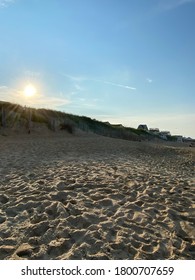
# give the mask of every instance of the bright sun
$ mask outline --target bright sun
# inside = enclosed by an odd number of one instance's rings
[[[31,84],[27,85],[24,89],[24,93],[25,97],[31,97],[35,95],[37,91],[35,87]]]

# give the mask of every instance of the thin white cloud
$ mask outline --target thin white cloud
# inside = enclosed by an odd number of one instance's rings
[[[0,8],[5,8],[9,6],[11,4],[15,2],[15,0],[0,0]]]
[[[0,91],[6,90],[7,88],[7,86],[0,86]]]
[[[89,79],[92,81],[98,82],[111,85],[113,86],[120,87],[126,89],[132,90],[136,90],[136,88],[134,87],[132,87],[128,85],[121,84],[108,81],[96,79]]]
[[[77,91],[84,91],[84,87],[82,87],[78,84],[75,84],[74,86]]]
[[[149,83],[152,83],[154,81],[152,79],[148,78],[145,80]]]
[[[25,74],[26,77],[31,78],[36,78],[41,76],[41,73],[36,71],[26,70],[24,74]]]
[[[3,101],[13,102],[13,103],[17,102],[17,98],[18,98],[16,90],[12,88],[10,88],[6,86],[0,86],[0,100]]]
[[[63,74],[63,76],[64,76],[75,82],[77,82],[77,84],[75,84],[75,88],[79,90],[83,90],[83,88],[78,85],[78,82],[89,81],[93,81],[102,83],[107,84],[114,86],[119,87],[130,90],[136,90],[136,88],[128,85],[121,84],[108,81],[98,79],[94,79],[81,76],[74,76],[66,74]]]
[[[63,106],[71,103],[71,101],[65,98],[57,97],[43,96],[41,96],[35,100],[31,100],[30,105],[31,106],[46,108],[48,108],[55,109],[55,108]]]
[[[105,83],[106,84],[110,84],[110,85],[119,87],[132,90],[137,90],[135,89],[137,88],[126,85],[115,83],[107,81],[99,81]]]
[[[54,97],[41,94],[37,94],[31,98],[25,98],[22,91],[19,91],[13,88],[10,88],[6,86],[0,86],[0,100],[22,105],[30,106],[35,107],[54,108],[69,104],[72,102],[68,99],[59,94],[59,97]]]
[[[73,81],[77,82],[81,82],[89,79],[85,78],[87,77],[81,76],[75,76],[63,73],[62,75],[67,78]]]

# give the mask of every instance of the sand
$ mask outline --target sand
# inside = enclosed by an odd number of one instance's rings
[[[119,260],[132,259],[195,259],[195,192],[194,161],[195,149],[181,146],[174,147],[165,143],[134,142],[91,135],[71,136],[59,134],[45,136],[31,135],[0,136],[0,259],[16,260],[25,259],[33,260],[86,259],[115,259]]]

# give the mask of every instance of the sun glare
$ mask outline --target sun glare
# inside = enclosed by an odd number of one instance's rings
[[[35,95],[37,91],[35,87],[31,84],[27,85],[24,89],[24,93],[25,97],[31,97]]]

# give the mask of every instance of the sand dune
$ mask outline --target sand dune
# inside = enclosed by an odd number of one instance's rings
[[[120,140],[97,136],[54,136],[40,137],[31,135],[21,136],[10,137],[0,136],[0,259],[145,259],[195,259],[195,201],[194,154],[194,148],[165,146],[159,143],[143,143]]]

